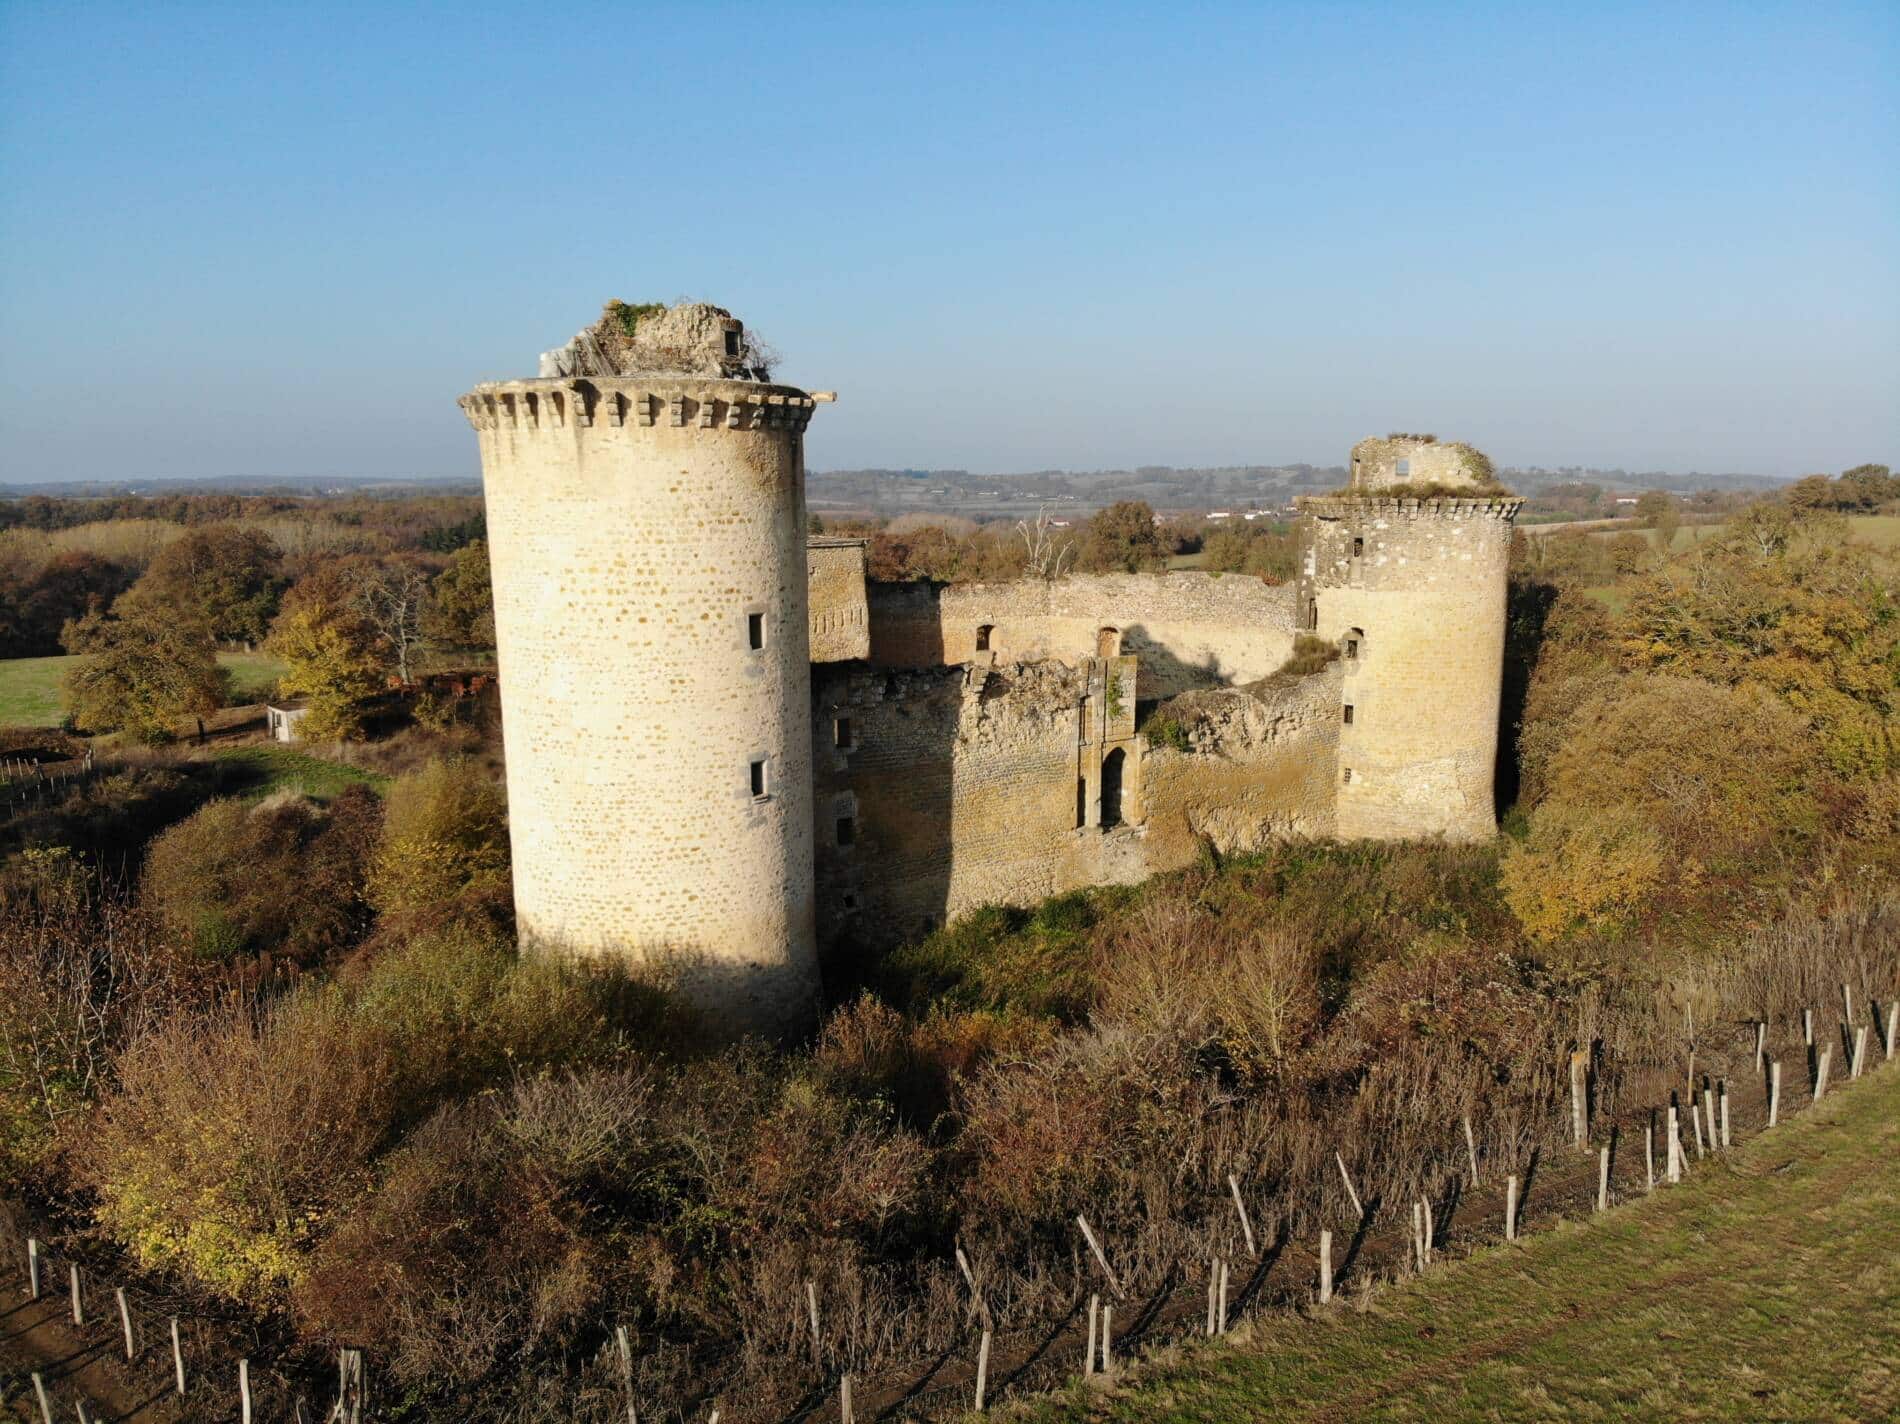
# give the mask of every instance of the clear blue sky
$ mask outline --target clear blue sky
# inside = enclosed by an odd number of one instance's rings
[[[730,307],[783,350],[785,379],[842,392],[809,435],[812,466],[1086,467],[1339,459],[1357,435],[1418,427],[1476,441],[1503,462],[1798,473],[1900,454],[1900,5],[1842,4],[1158,7],[922,6],[53,4],[0,1],[0,479],[262,474],[472,475],[476,447],[453,402],[476,379],[532,373],[535,356],[593,318],[604,299],[704,298]]]

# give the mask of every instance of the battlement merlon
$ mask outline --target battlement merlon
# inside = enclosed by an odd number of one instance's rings
[[[692,426],[738,430],[805,429],[817,405],[835,400],[833,392],[810,393],[791,386],[715,378],[645,374],[631,377],[534,378],[482,383],[457,401],[476,431],[506,429],[521,433],[601,426]]]
[[[1513,521],[1525,502],[1521,497],[1461,497],[1443,496],[1424,499],[1386,496],[1369,493],[1362,495],[1295,496],[1294,504],[1302,513],[1320,518],[1352,518],[1402,516],[1433,516],[1463,518],[1490,518]]]

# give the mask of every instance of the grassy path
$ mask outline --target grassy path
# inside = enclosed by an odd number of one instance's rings
[[[1237,1330],[1226,1345],[1191,1347],[1140,1371],[1129,1387],[1100,1395],[1082,1388],[1022,1410],[1020,1417],[1043,1421],[1120,1420],[1536,1421],[1711,1420],[1865,1421],[1900,1418],[1900,1065],[1895,1063],[1651,1198],[1438,1268],[1421,1279],[1308,1314],[1264,1317]]]

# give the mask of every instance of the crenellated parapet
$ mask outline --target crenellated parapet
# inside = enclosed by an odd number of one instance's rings
[[[645,376],[620,379],[588,378],[546,378],[483,383],[457,402],[477,431],[507,430],[522,435],[590,427],[663,426],[737,430],[805,430],[818,403],[814,397],[795,388],[736,381]]]
[[[1296,497],[1295,505],[1302,513],[1326,519],[1356,519],[1418,515],[1513,520],[1524,505],[1523,498],[1472,497],[1399,498],[1378,496],[1326,495]]]

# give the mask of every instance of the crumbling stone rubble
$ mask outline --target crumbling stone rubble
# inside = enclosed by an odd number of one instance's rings
[[[707,303],[653,304],[632,305],[615,299],[606,304],[600,318],[561,347],[541,354],[538,374],[543,377],[620,377],[644,374],[671,374],[760,381],[769,379],[770,356],[729,311]]]

